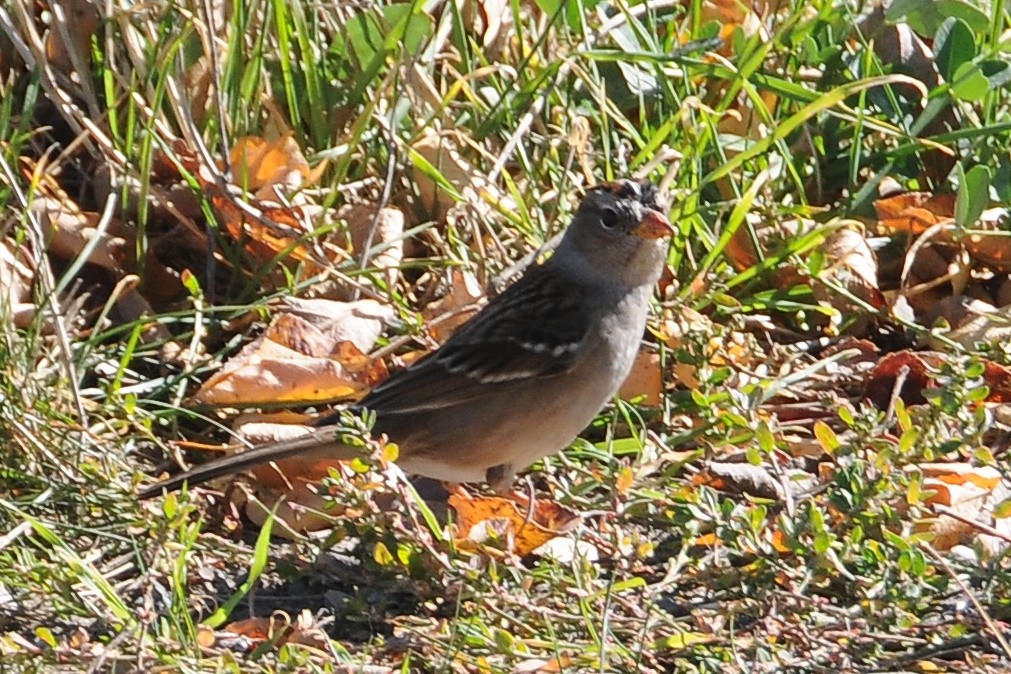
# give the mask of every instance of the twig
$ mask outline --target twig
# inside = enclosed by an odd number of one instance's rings
[[[937,512],[969,525],[982,532],[1000,539],[1011,544],[1011,536],[1000,531],[988,525],[960,514],[950,507],[938,504],[933,507]]]
[[[929,543],[921,542],[920,547],[928,552],[950,577],[955,581],[966,596],[973,605],[983,621],[1007,656],[1011,658],[1011,645],[1007,640],[976,596],[972,592],[962,579],[955,572],[944,558]]]

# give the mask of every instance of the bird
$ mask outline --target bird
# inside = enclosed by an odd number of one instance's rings
[[[675,231],[659,202],[658,190],[651,182],[620,179],[589,187],[555,250],[543,263],[528,267],[524,274],[462,325],[437,349],[389,377],[349,409],[374,412],[373,437],[384,437],[398,445],[397,465],[407,473],[451,483],[485,483],[499,494],[509,491],[518,470],[567,447],[613,397],[631,369],[645,329],[651,297],[667,260],[667,240]],[[208,462],[141,490],[140,499],[280,460],[296,457],[316,462],[351,460],[362,451],[342,443],[335,431],[339,411],[319,418],[309,435],[236,453]]]

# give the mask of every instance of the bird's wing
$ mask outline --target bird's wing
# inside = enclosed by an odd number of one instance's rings
[[[376,411],[379,415],[415,412],[446,407],[489,393],[500,385],[559,374],[572,368],[583,348],[590,321],[583,298],[540,268],[534,268],[492,301],[474,318],[463,326],[438,350],[395,375],[364,398],[359,405]]]

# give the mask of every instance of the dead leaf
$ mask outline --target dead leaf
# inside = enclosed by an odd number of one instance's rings
[[[315,480],[291,477],[294,471],[303,469],[286,461],[270,474],[269,468],[257,468],[253,472],[257,482],[256,499],[249,498],[243,494],[233,492],[233,502],[254,525],[261,527],[273,517],[275,524],[271,534],[285,540],[303,540],[305,534],[333,528],[338,519],[344,515],[341,508],[334,506],[334,501],[318,493],[314,485],[328,475],[329,467]]]
[[[325,260],[347,259],[346,251],[330,248],[317,251],[310,246],[311,235],[323,224],[332,220],[332,213],[321,207],[308,203],[280,206],[272,201],[256,200],[248,202],[229,192],[223,190],[211,169],[203,165],[199,157],[178,141],[173,145],[171,157],[162,155],[156,163],[161,171],[181,178],[175,162],[197,179],[202,189],[208,197],[222,225],[235,240],[245,242],[247,252],[258,262],[269,262],[280,259],[293,264],[305,264],[311,273],[317,273]],[[301,175],[296,167],[294,173]]]
[[[878,287],[878,270],[876,258],[862,231],[862,226],[854,222],[840,221],[840,228],[829,234],[820,249],[824,254],[827,264],[819,277],[819,281],[829,280],[836,285],[875,308],[885,307],[885,300]],[[849,299],[820,282],[814,284],[814,294],[818,300],[842,311],[852,311],[855,307]]]
[[[47,63],[79,84],[91,77],[92,51],[91,45],[93,36],[98,26],[99,16],[97,6],[87,0],[64,0],[50,8],[60,13],[54,15],[51,27],[46,36],[45,45]]]
[[[450,496],[448,502],[456,513],[456,536],[458,543],[466,547],[487,549],[484,544],[491,538],[500,538],[507,541],[509,551],[521,557],[529,554],[552,539],[572,529],[582,520],[577,512],[558,503],[542,499],[534,502],[532,511],[528,513],[515,500],[498,497],[468,497],[456,492]]]
[[[463,22],[469,33],[477,37],[477,43],[481,45],[489,62],[494,62],[507,52],[510,46],[509,41],[513,34],[512,28],[513,14],[509,0],[464,0],[460,11]]]
[[[659,406],[662,400],[663,388],[663,383],[660,354],[651,349],[641,348],[637,355],[628,376],[619,389],[619,396],[625,400],[641,399],[640,404],[647,406]]]
[[[599,558],[599,549],[588,541],[580,540],[570,536],[557,536],[534,549],[532,554],[553,560],[561,564],[569,564],[577,560],[583,560],[595,563]]]
[[[706,468],[693,476],[691,481],[695,485],[705,485],[718,490],[733,493],[744,493],[771,499],[779,500],[782,496],[783,489],[781,484],[766,468],[746,463],[733,463],[711,462]]]
[[[1004,306],[998,310],[987,303],[972,299],[965,307],[965,314],[957,321],[948,321],[958,327],[945,333],[944,337],[969,349],[976,349],[982,344],[998,346],[1007,343],[1011,338],[1011,306]]]
[[[24,251],[9,240],[4,240],[0,245],[0,305],[5,315],[11,318],[15,327],[24,328],[29,325],[35,316],[36,310],[31,291],[34,275]]]
[[[435,340],[440,343],[444,341],[461,325],[476,313],[480,307],[478,302],[484,293],[475,276],[470,271],[454,267],[449,273],[450,285],[448,293],[438,300],[427,305],[421,312],[430,333]]]
[[[320,271],[319,259],[305,241],[318,227],[325,216],[323,209],[306,205],[287,208],[260,204],[248,204],[241,208],[233,197],[223,194],[214,186],[204,186],[210,195],[210,200],[226,229],[235,240],[245,242],[248,253],[261,262],[270,262],[282,257],[286,262],[307,264],[311,273]]]
[[[283,314],[275,317],[265,333],[248,345],[205,382],[193,397],[194,402],[213,405],[250,405],[298,402],[325,402],[358,397],[385,377],[387,371],[381,361],[373,362],[349,342],[338,343],[305,320],[289,314]]]
[[[1011,272],[1011,237],[1007,231],[1009,216],[1008,208],[992,208],[983,211],[975,227],[981,229],[993,230],[994,234],[982,233],[974,233],[964,237],[960,241],[973,260],[987,267],[994,272],[1006,273]]]
[[[317,328],[336,343],[347,341],[352,343],[362,352],[369,352],[374,346],[384,327],[396,317],[396,310],[391,306],[369,298],[353,302],[342,302],[325,299],[309,299],[285,296],[280,299],[280,305],[285,312],[304,319]]]
[[[438,133],[427,126],[420,137],[412,146],[412,150],[438,171],[444,180],[466,203],[486,213],[490,210],[489,204],[500,204],[504,208],[509,208],[512,200],[486,179],[484,173],[476,169],[460,152],[460,145],[453,138],[453,132]],[[413,173],[413,180],[418,189],[422,205],[435,221],[444,222],[448,213],[457,204],[457,199],[447,191],[444,185],[416,166]]]
[[[937,387],[934,373],[938,371],[948,358],[945,354],[937,352],[921,352],[901,351],[885,355],[878,363],[865,381],[864,396],[881,410],[886,410],[890,404],[895,387],[901,375],[905,377],[897,395],[907,405],[925,404],[924,390]],[[983,379],[990,390],[985,402],[1011,402],[1011,368],[986,360],[982,360],[984,367]]]
[[[376,268],[385,271],[385,279],[388,287],[393,287],[399,278],[400,266],[403,256],[403,239],[405,219],[403,214],[399,209],[387,207],[377,211],[376,206],[369,204],[343,205],[337,212],[337,217],[347,222],[351,245],[345,246],[360,260],[368,252],[368,261],[367,268]]]
[[[247,192],[255,192],[258,199],[271,200],[275,196],[271,188],[278,187],[287,192],[297,189],[302,186],[310,174],[310,168],[300,148],[292,136],[286,136],[269,140],[256,136],[245,136],[238,139],[230,150],[229,157],[230,168],[235,182]]]
[[[65,260],[75,260],[85,249],[90,249],[87,261],[117,274],[125,274],[125,267],[133,249],[132,235],[129,241],[125,236],[126,228],[111,222],[104,232],[100,232],[98,226],[101,218],[98,213],[82,211],[63,191],[58,189],[53,196],[39,195],[32,202],[30,208],[40,222],[50,238],[48,244],[50,252]]]
[[[879,223],[888,230],[908,232],[914,234],[921,234],[934,225],[953,220],[954,214],[955,196],[951,194],[936,194],[925,192],[908,192],[876,200],[874,204]]]
[[[276,647],[288,644],[298,644],[326,651],[328,644],[328,639],[309,610],[302,610],[294,621],[282,611],[276,611],[270,618],[254,617],[232,622],[221,629],[219,634],[245,637],[255,642],[273,641]]]
[[[931,545],[940,550],[947,550],[958,544],[969,544],[982,533],[980,528],[972,526],[971,522],[980,522],[988,527],[992,524],[994,508],[1011,494],[1011,487],[1004,482],[1000,471],[991,466],[974,466],[962,463],[938,463],[906,467],[909,472],[920,472],[923,476],[921,491],[929,492],[923,502],[933,506],[943,506],[961,518],[941,513],[932,521],[917,523],[916,531],[928,531],[934,535]]]

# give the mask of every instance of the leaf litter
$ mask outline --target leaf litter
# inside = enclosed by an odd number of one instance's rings
[[[347,618],[357,602],[391,640],[430,637],[386,654],[394,662],[412,647],[423,653],[450,635],[410,622],[420,613],[446,621],[452,606],[475,614],[485,603],[506,614],[542,603],[536,616],[570,612],[574,603],[520,584],[511,595],[475,576],[499,574],[498,564],[545,573],[588,562],[622,580],[606,591],[570,586],[581,607],[616,606],[614,628],[624,635],[641,633],[643,599],[678,598],[651,631],[654,670],[700,643],[725,642],[750,650],[763,638],[785,645],[779,664],[819,659],[828,649],[785,616],[817,615],[830,638],[864,647],[873,634],[853,629],[831,602],[874,610],[900,605],[885,583],[861,585],[863,570],[895,552],[897,574],[916,575],[926,546],[982,567],[1007,552],[1007,483],[997,461],[1007,444],[1006,312],[1011,305],[1005,211],[971,192],[971,169],[956,184],[883,196],[873,202],[876,218],[825,220],[809,212],[790,218],[767,216],[771,198],[755,178],[754,202],[723,250],[730,267],[743,274],[766,267],[750,295],[726,285],[726,270],[704,269],[652,324],[625,397],[644,402],[609,428],[594,426],[572,456],[549,460],[537,476],[538,497],[528,509],[492,497],[446,498],[458,521],[449,538],[389,464],[384,448],[368,463],[298,469],[300,496],[284,497],[292,543],[284,552],[304,568],[301,533],[324,527],[326,537],[371,549],[370,561],[341,552],[321,555],[343,583],[319,605]],[[487,179],[485,149],[447,119],[421,129],[410,143],[412,196],[394,187],[393,200],[417,198],[438,232],[403,244],[416,216],[375,195],[336,207],[313,200],[320,175],[288,132],[241,137],[211,166],[189,142],[175,138],[154,157],[146,249],[139,261],[137,230],[130,218],[105,220],[97,203],[83,205],[27,156],[24,179],[38,188],[30,207],[49,235],[47,254],[97,274],[88,292],[92,310],[76,338],[119,322],[151,320],[184,304],[216,306],[235,277],[262,294],[304,283],[307,297],[282,297],[234,317],[231,331],[194,335],[187,359],[165,361],[201,382],[186,404],[221,407],[214,414],[257,442],[299,434],[301,417],[236,416],[236,409],[296,404],[316,406],[361,395],[401,363],[442,340],[481,303],[485,286],[473,266],[419,274],[408,268],[425,254],[487,259],[519,240],[481,236],[479,223],[519,209],[516,186]],[[773,132],[762,115],[782,102],[774,94],[737,95],[717,114],[728,83],[714,82],[696,110],[713,109],[719,132],[760,143]],[[310,648],[324,647],[310,613],[293,621],[256,616],[233,621],[225,630],[250,640],[239,645],[220,631],[200,632],[201,648],[241,651],[306,633]],[[582,664],[576,652],[551,655],[536,638],[495,627],[488,638],[506,650],[465,663],[480,671],[523,654],[513,671],[549,671]],[[773,8],[707,1],[704,8],[728,37],[709,62],[732,56],[733,35],[766,37]],[[0,271],[16,321],[32,318],[33,251],[6,240]],[[480,43],[508,54],[517,28],[492,8],[469,3],[463,17]],[[83,86],[80,65],[91,61],[94,25],[86,21],[68,46],[50,30],[46,48],[61,71]],[[721,591],[751,573],[770,573],[773,603],[760,609],[755,598]],[[428,71],[414,73],[412,95],[427,101],[427,115],[447,104]],[[239,510],[263,494],[219,504],[224,537],[244,535]],[[894,28],[914,50],[897,56],[906,65],[933,56],[931,44],[902,22]],[[124,215],[140,211],[143,193],[116,171],[103,194],[125,194]],[[655,76],[637,65],[620,70],[628,86],[644,97],[657,87]],[[936,184],[953,166],[947,156],[935,158],[911,184]],[[396,344],[400,315],[425,325],[425,332]],[[94,648],[75,630],[56,646],[73,652]],[[191,570],[213,586],[226,575],[224,564]],[[736,170],[715,185],[726,200],[736,198]],[[35,647],[11,630],[3,648],[28,651]],[[247,517],[261,525],[276,503],[264,500]],[[205,203],[226,240],[207,237]],[[455,249],[462,230],[479,233],[462,255]],[[572,159],[588,181],[587,153],[576,148]],[[852,500],[880,497],[872,517]],[[288,485],[263,475],[255,481],[282,493]],[[396,588],[377,600],[366,587],[373,583]],[[492,95],[464,84],[452,95]],[[124,309],[119,318],[101,310],[108,300]],[[712,609],[716,596],[738,627]],[[564,544],[540,556],[534,551],[554,540]],[[581,514],[589,503],[614,515]],[[920,71],[932,87],[944,73]],[[311,510],[328,516],[309,524]],[[991,358],[965,355],[983,348]]]

